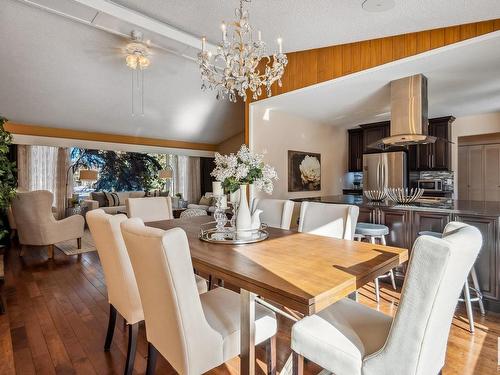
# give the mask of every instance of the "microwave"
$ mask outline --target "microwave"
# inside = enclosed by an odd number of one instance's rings
[[[440,179],[425,179],[423,180],[418,180],[417,183],[418,188],[423,189],[426,191],[443,191],[443,181]]]

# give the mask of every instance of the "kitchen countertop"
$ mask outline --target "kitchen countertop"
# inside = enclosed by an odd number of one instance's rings
[[[487,216],[500,216],[500,202],[473,201],[446,199],[447,198],[433,200],[424,198],[408,205],[403,205],[387,200],[380,202],[374,202],[370,201],[363,196],[347,195],[338,195],[334,196],[330,196],[314,197],[291,199],[296,202],[311,201],[334,204],[352,204],[360,207],[373,208],[378,208],[419,211],[440,212],[445,212],[459,214],[463,214]]]

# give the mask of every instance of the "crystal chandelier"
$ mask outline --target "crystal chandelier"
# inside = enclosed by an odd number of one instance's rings
[[[144,71],[150,64],[150,52],[147,44],[143,42],[143,36],[141,32],[133,30],[131,34],[132,41],[126,45],[125,50],[126,57],[125,58],[126,65],[132,70],[132,115],[135,116],[135,110],[137,106],[140,108],[140,113],[143,117],[144,113]]]
[[[252,97],[255,101],[262,93],[262,86],[265,86],[267,97],[271,96],[271,85],[278,80],[278,84],[281,88],[281,78],[288,62],[286,56],[282,51],[282,41],[280,37],[277,41],[278,45],[278,53],[274,53],[271,59],[266,50],[266,45],[261,38],[261,34],[259,30],[257,42],[253,40],[252,28],[249,22],[249,14],[247,10],[243,10],[243,2],[250,2],[250,0],[240,0],[240,6],[235,12],[238,19],[232,25],[233,30],[228,37],[227,25],[222,22],[222,42],[218,47],[215,55],[206,50],[206,38],[202,37],[202,50],[198,55],[202,81],[202,89],[210,88],[217,91],[217,99],[223,99],[228,97],[231,102],[237,102],[237,94],[245,101],[247,97],[247,90],[252,91]]]

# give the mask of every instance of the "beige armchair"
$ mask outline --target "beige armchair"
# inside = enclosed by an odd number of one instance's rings
[[[12,212],[15,220],[19,242],[22,246],[21,254],[23,256],[25,245],[40,246],[48,246],[48,252],[49,258],[54,258],[54,244],[60,242],[72,239],[77,239],[78,248],[81,248],[81,241],[84,231],[84,218],[79,215],[74,215],[62,220],[56,220],[52,213],[53,194],[50,191],[40,190],[39,191],[23,192],[18,193],[12,202]]]

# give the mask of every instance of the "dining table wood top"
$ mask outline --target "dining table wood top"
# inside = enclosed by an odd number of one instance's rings
[[[354,292],[362,286],[408,260],[408,249],[333,238],[267,227],[269,238],[261,242],[241,245],[215,244],[199,240],[200,225],[214,220],[208,216],[196,217],[150,222],[145,225],[166,230],[179,227],[185,230],[188,238],[194,268],[265,298],[307,315],[316,313]]]

